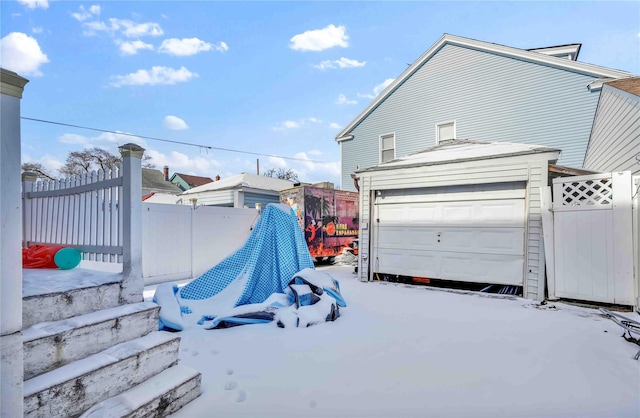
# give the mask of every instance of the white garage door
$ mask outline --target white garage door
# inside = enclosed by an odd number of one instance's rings
[[[521,182],[499,184],[377,191],[374,206],[372,253],[373,251],[372,272],[424,277],[468,282],[523,285],[525,214],[525,184]]]

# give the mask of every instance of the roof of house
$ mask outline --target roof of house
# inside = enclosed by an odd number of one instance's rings
[[[357,171],[362,172],[375,171],[418,166],[446,164],[452,162],[458,162],[523,155],[551,152],[561,153],[559,149],[536,145],[518,143],[498,142],[487,142],[457,139],[440,141],[439,144],[419,152],[402,157],[371,167]]]
[[[390,84],[350,123],[335,137],[336,142],[351,138],[350,132],[382,102],[419,69],[445,45],[454,45],[473,49],[535,63],[592,76],[597,79],[604,78],[615,79],[633,77],[634,74],[627,72],[557,57],[533,50],[526,50],[447,34],[445,34]],[[542,52],[546,48],[536,48]]]
[[[178,176],[191,187],[197,187],[214,181],[209,177],[205,177],[185,174],[179,173],[174,173],[171,179],[172,181],[175,176]]]
[[[181,198],[175,194],[164,193],[152,192],[142,197],[142,200],[148,203],[176,204]]]
[[[215,182],[205,184],[185,191],[183,194],[190,194],[208,191],[242,188],[248,188],[265,190],[278,192],[293,186],[293,182],[286,180],[246,173],[242,173],[237,175],[231,176]]]
[[[163,191],[169,193],[178,194],[183,191],[176,185],[168,181],[166,181],[163,172],[155,169],[142,168],[142,189],[150,189],[156,191]]]
[[[606,82],[605,84],[638,96],[640,96],[640,77],[633,77],[629,78]]]

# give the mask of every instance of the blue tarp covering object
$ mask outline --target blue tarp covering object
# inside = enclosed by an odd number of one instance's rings
[[[181,330],[188,326],[196,324],[208,329],[253,323],[276,322],[280,327],[305,326],[338,318],[338,306],[345,306],[337,281],[327,273],[315,271],[314,266],[296,216],[288,205],[270,204],[265,207],[247,242],[236,252],[182,288],[170,283],[158,285],[153,300],[160,305],[160,329]]]

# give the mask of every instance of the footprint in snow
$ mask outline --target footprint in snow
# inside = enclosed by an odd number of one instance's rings
[[[227,391],[233,390],[237,388],[237,382],[235,381],[229,381],[225,384],[224,389]]]
[[[239,390],[237,394],[236,395],[236,402],[244,402],[246,399],[246,392],[243,390]]]
[[[317,402],[315,401],[311,401],[309,404],[310,408],[316,408],[317,406]]]
[[[234,373],[235,372],[231,369],[227,369],[226,374],[229,375],[233,375]]]
[[[194,357],[199,355],[199,353],[196,349],[196,351],[194,351],[190,354],[193,356],[194,356]]]
[[[211,349],[211,354],[214,355],[220,354],[219,353],[219,351],[214,349],[212,351]]]

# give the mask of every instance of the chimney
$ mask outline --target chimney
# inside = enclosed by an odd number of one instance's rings
[[[165,181],[169,181],[169,167],[166,165],[165,165],[163,170],[164,174],[164,177]]]
[[[215,181],[219,181],[220,179],[220,175],[216,175],[215,180]]]

